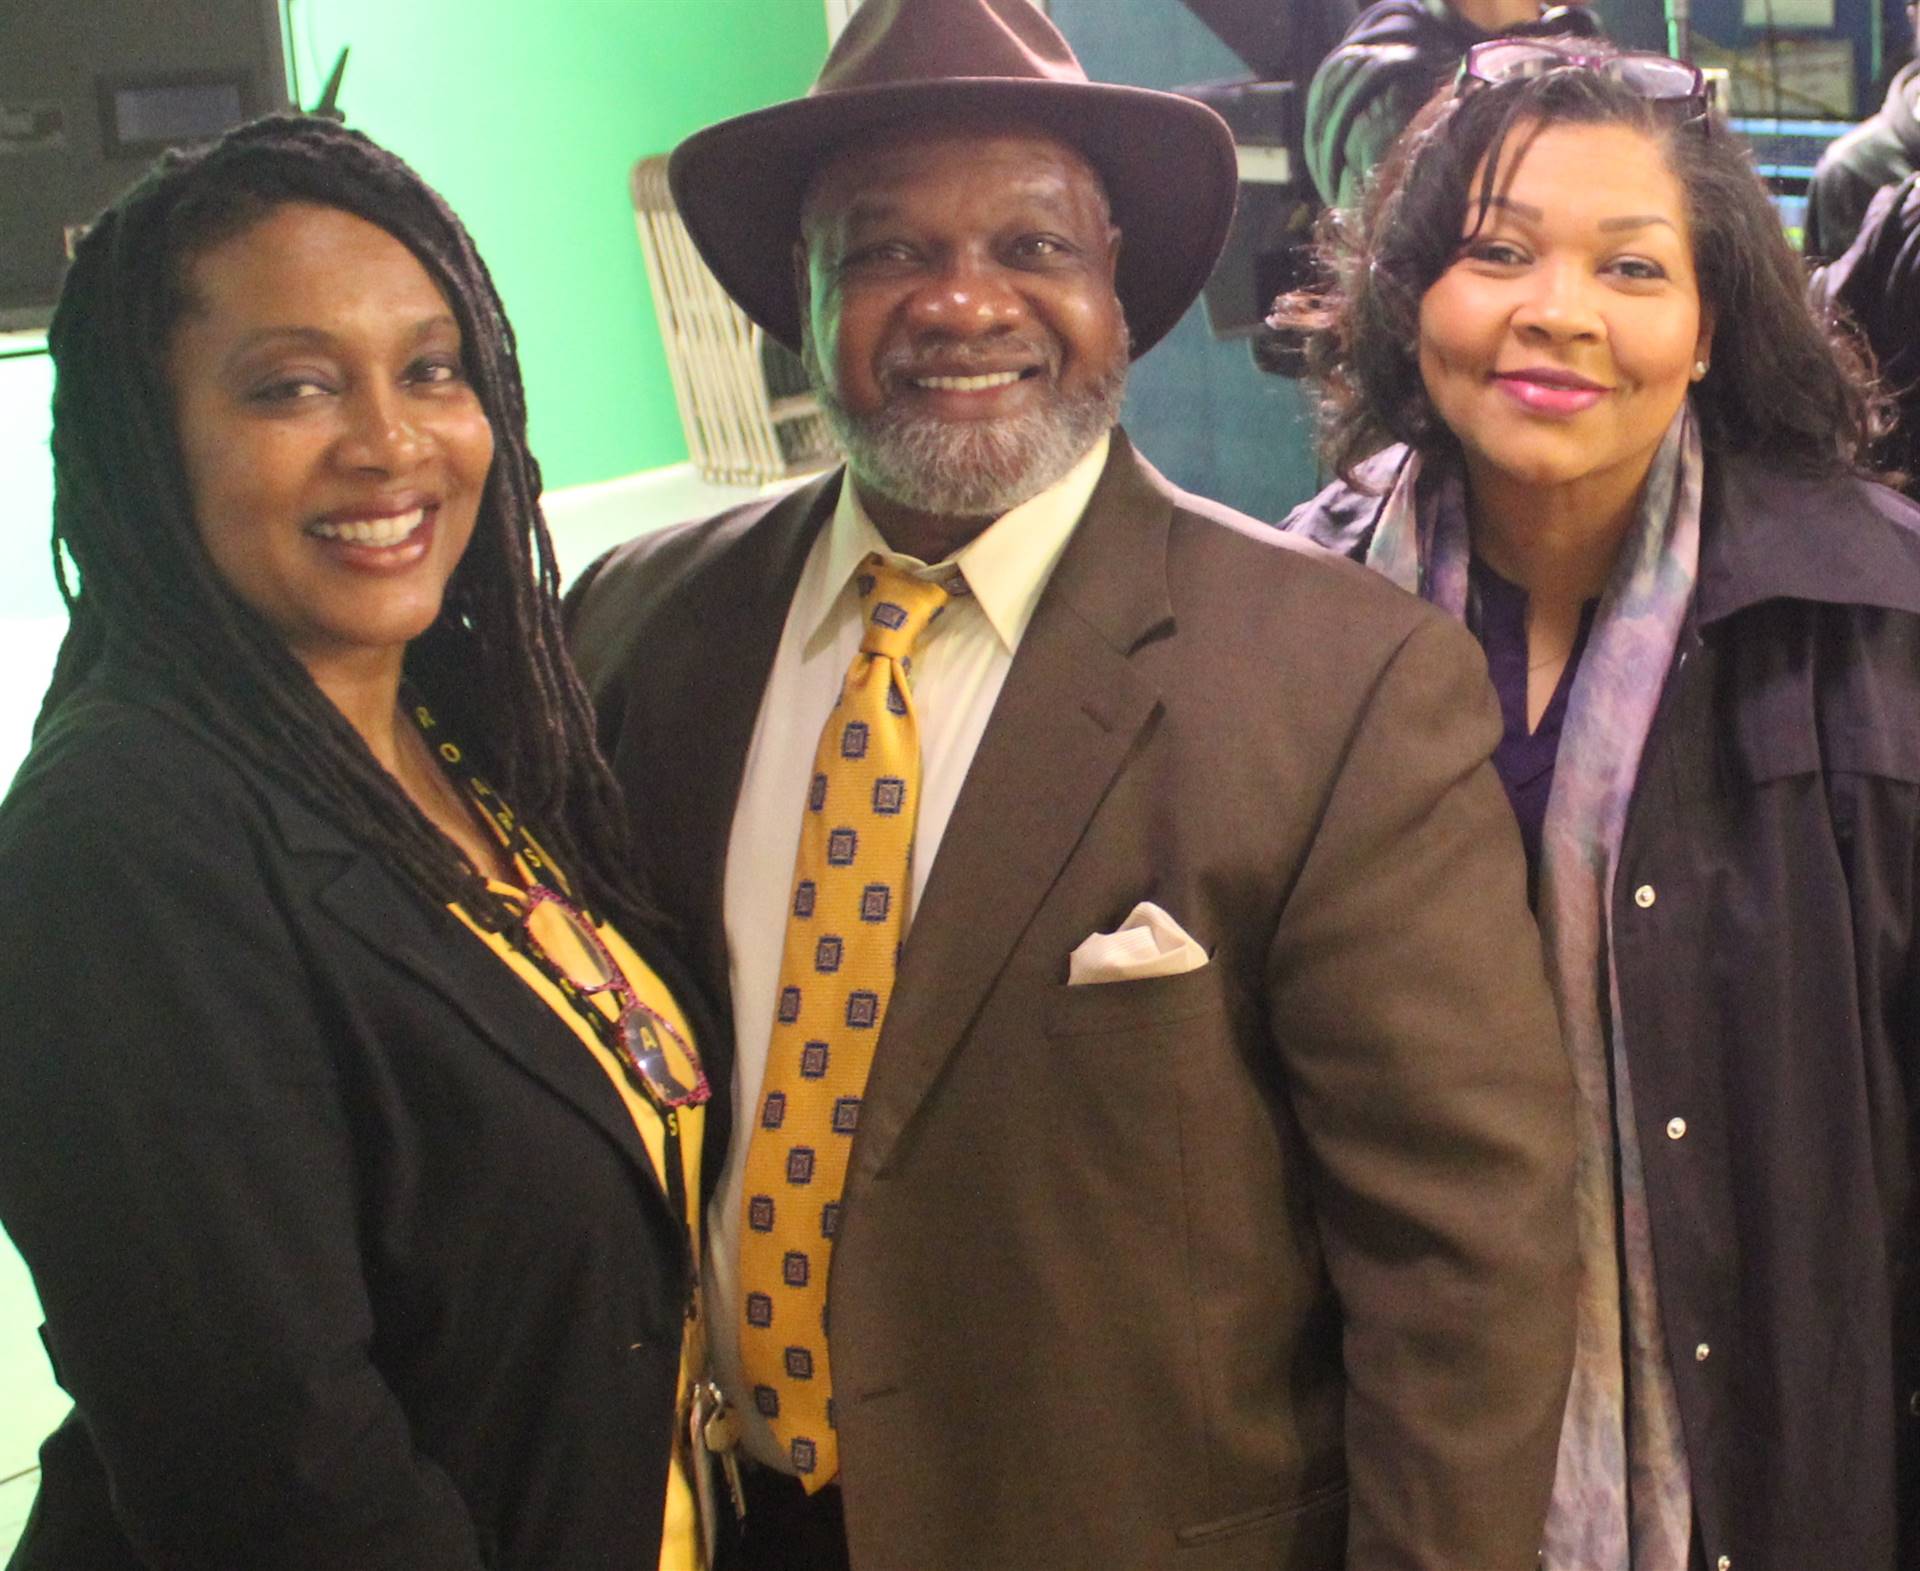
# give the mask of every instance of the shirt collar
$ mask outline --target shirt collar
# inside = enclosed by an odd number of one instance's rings
[[[835,510],[824,534],[824,551],[813,552],[795,589],[795,604],[811,643],[822,636],[858,566],[872,553],[928,579],[942,580],[957,568],[1009,655],[1016,650],[1048,581],[1106,466],[1111,433],[1104,433],[1061,480],[1004,514],[959,551],[940,563],[928,564],[890,549],[860,502],[850,476],[844,476]]]

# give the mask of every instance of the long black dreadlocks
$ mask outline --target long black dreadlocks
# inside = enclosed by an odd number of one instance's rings
[[[438,904],[455,902],[496,930],[510,919],[478,874],[417,809],[266,622],[224,586],[200,542],[176,436],[164,363],[172,327],[189,304],[185,271],[195,257],[291,201],[336,207],[377,225],[407,246],[444,293],[460,325],[467,373],[491,425],[496,449],[472,540],[450,582],[438,621],[408,647],[406,675],[484,763],[494,784],[573,879],[586,903],[620,920],[654,915],[631,885],[617,788],[594,744],[590,704],[565,655],[557,614],[559,574],[539,503],[540,471],[526,444],[526,414],[514,338],[487,270],[458,218],[409,166],[362,135],[321,118],[281,115],[247,124],[204,148],[170,153],[98,220],[78,246],[48,336],[56,374],[53,402],[53,567],[71,618],[38,728],[109,650],[157,679],[168,697],[229,748],[300,795]]]

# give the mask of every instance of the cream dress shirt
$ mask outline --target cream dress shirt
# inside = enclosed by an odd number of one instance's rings
[[[743,1172],[767,1055],[803,806],[819,737],[862,639],[854,572],[870,553],[943,585],[963,576],[966,588],[929,629],[914,656],[912,682],[920,731],[922,778],[905,922],[910,924],[968,769],[1031,615],[1105,467],[1110,438],[1104,435],[1060,482],[1005,514],[952,557],[932,566],[890,550],[860,504],[850,477],[841,485],[836,511],[815,542],[799,577],[756,720],[729,840],[724,889],[735,1046],[732,1080],[734,1133],[717,1191],[708,1211],[706,1294],[713,1366],[719,1384],[741,1414],[745,1449],[758,1460],[787,1472],[792,1467],[753,1403],[740,1374],[739,1244]]]

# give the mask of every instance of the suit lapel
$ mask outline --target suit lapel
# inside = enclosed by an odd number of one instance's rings
[[[1023,638],[952,815],[907,942],[863,1104],[851,1183],[879,1172],[976,1014],[1160,701],[1157,687],[1131,659],[1143,640],[1173,621],[1166,585],[1166,550],[1173,503],[1117,430],[1107,468]]]
[[[839,488],[830,478],[780,500],[764,515],[744,523],[734,543],[716,553],[678,602],[690,636],[678,642],[672,665],[634,677],[659,695],[659,736],[674,738],[675,761],[653,781],[628,787],[640,812],[657,818],[668,832],[652,834],[658,859],[671,867],[678,912],[697,915],[688,927],[697,952],[691,956],[723,1016],[730,1014],[724,907],[727,853],[734,813],[762,697],[784,629],[788,607],[813,541],[835,506]]]

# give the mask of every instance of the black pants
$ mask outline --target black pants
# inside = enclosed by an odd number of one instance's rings
[[[743,1463],[743,1483],[748,1515],[732,1545],[721,1550],[717,1571],[850,1571],[840,1488],[832,1483],[810,1497],[796,1478],[749,1463]]]

